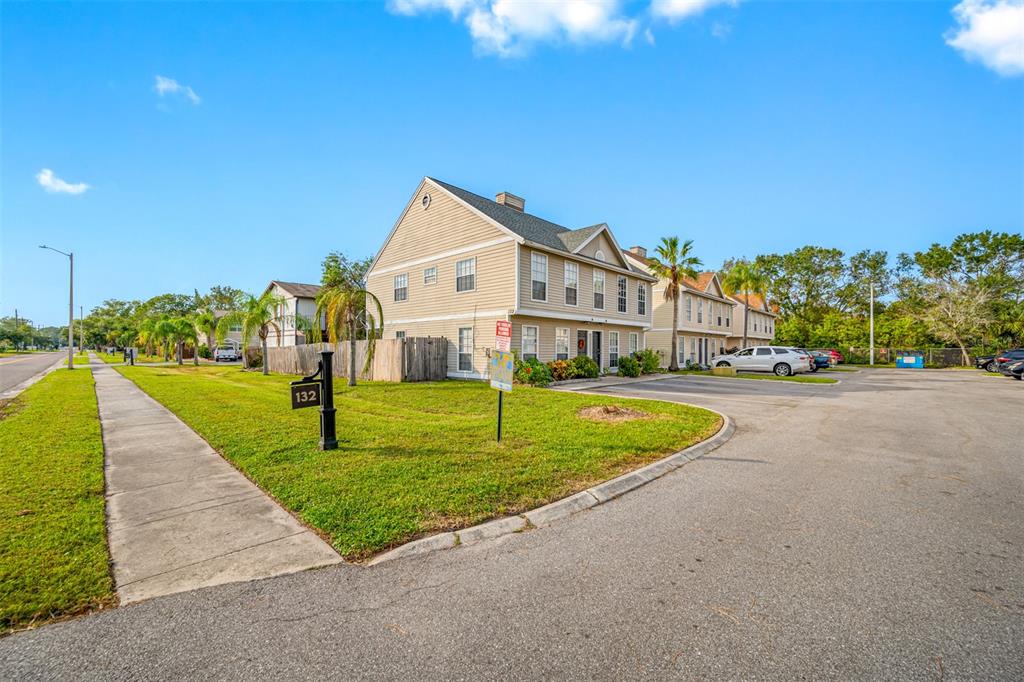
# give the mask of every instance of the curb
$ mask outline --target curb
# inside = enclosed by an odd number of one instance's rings
[[[718,448],[732,437],[736,429],[734,421],[725,414],[703,407],[723,418],[723,424],[717,433],[703,441],[643,467],[570,496],[516,516],[502,518],[453,532],[446,532],[410,542],[375,557],[365,565],[371,566],[397,559],[427,554],[527,530],[530,527],[542,528],[609,501],[649,483]]]
[[[12,400],[25,390],[33,385],[52,372],[62,367],[65,367],[66,357],[61,357],[55,363],[4,392],[0,395],[0,399],[7,400]]]

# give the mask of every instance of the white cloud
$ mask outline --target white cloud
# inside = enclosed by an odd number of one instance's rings
[[[952,9],[959,26],[947,32],[944,37],[947,44],[958,50],[969,60],[977,60],[998,73],[1005,76],[1024,74],[1024,0],[964,0]]]
[[[197,105],[201,102],[200,97],[195,93],[191,87],[180,84],[174,79],[156,75],[154,89],[161,98],[168,94],[182,96],[189,100],[192,104]]]
[[[91,187],[85,183],[69,183],[55,175],[51,169],[45,168],[35,175],[40,186],[50,193],[63,193],[75,195],[83,194]]]
[[[506,57],[522,55],[534,44],[542,42],[569,42],[577,44],[618,41],[624,44],[630,43],[638,27],[638,21],[623,14],[619,0],[550,0],[543,2],[524,2],[520,0],[391,0],[389,7],[392,12],[409,16],[435,11],[447,11],[454,19],[464,21],[479,51]]]
[[[655,17],[666,19],[672,24],[699,14],[716,5],[726,5],[735,6],[739,0],[652,0],[650,10]]]

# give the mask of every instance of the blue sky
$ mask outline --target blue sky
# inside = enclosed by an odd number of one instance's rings
[[[403,0],[396,4],[2,4],[2,262],[0,314],[20,313],[43,325],[66,320],[66,264],[38,243],[75,250],[77,303],[89,308],[108,298],[134,299],[227,283],[257,293],[271,279],[317,282],[322,258],[331,249],[362,257],[374,254],[422,176],[431,175],[487,196],[506,189],[526,198],[528,211],[571,227],[607,221],[622,243],[652,245],[664,234],[692,238],[705,264],[715,268],[729,256],[786,251],[805,244],[908,252],[977,229],[1021,231],[1024,220],[1024,27],[1020,0],[893,3],[607,3],[593,8],[554,3],[529,11],[506,0]]]

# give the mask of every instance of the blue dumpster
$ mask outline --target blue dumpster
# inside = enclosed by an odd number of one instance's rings
[[[923,353],[915,352],[903,352],[897,354],[896,361],[896,368],[924,368],[924,358]]]

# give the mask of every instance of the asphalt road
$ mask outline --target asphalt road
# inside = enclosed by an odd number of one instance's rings
[[[61,357],[66,357],[66,353],[54,352],[50,353],[33,353],[13,356],[5,358],[0,358],[0,394],[26,380],[54,364]]]
[[[1024,389],[1019,382],[973,372],[875,370],[841,375],[843,384],[828,386],[685,377],[618,388],[611,392],[705,404],[735,417],[736,435],[719,449],[626,496],[551,527],[371,568],[344,565],[250,583],[223,586],[158,599],[0,639],[0,678],[153,679],[568,679],[1024,679],[1024,454],[1019,431]]]

